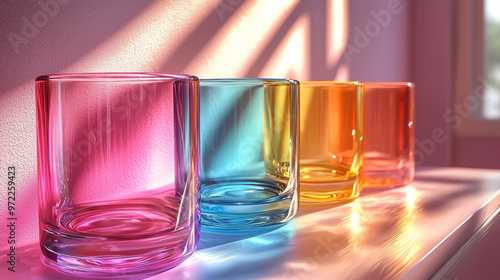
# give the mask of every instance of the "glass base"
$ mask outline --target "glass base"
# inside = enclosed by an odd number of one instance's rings
[[[351,201],[358,197],[361,191],[361,185],[360,180],[357,178],[344,181],[337,182],[323,183],[311,183],[301,182],[301,186],[300,199],[301,203],[343,203]]]
[[[347,169],[336,166],[336,169],[332,169],[332,166],[326,165],[301,165],[300,178],[300,199],[301,203],[342,203],[350,201],[358,197],[362,188],[359,176]]]
[[[274,225],[286,222],[292,219],[297,210],[297,201],[296,193],[288,190],[294,188],[287,188],[285,184],[279,182],[275,182],[254,180],[239,180],[235,181],[228,180],[224,181],[214,181],[206,182],[201,184],[201,223],[204,230],[208,230],[217,231],[221,230],[250,231],[266,226]]]
[[[374,171],[365,171],[365,182],[364,184],[366,188],[374,189],[381,188],[392,188],[407,185],[412,183],[414,175],[414,169],[415,168],[411,167],[394,170]]]
[[[59,215],[57,226],[41,223],[40,245],[45,264],[63,273],[89,277],[122,276],[132,274],[141,274],[165,271],[179,264],[193,253],[199,234],[199,229],[188,224],[176,224],[177,218],[177,205],[170,205],[167,200],[144,201],[138,200],[136,204],[131,203],[95,204],[86,207],[76,206],[69,207]]]

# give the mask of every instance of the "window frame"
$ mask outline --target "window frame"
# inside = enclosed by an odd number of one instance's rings
[[[454,42],[454,91],[453,106],[445,113],[444,117],[450,122],[458,137],[467,137],[500,138],[500,119],[486,119],[482,117],[484,92],[488,86],[484,75],[485,67],[485,60],[484,21],[485,17],[484,10],[484,0],[464,0],[455,2],[454,17]]]

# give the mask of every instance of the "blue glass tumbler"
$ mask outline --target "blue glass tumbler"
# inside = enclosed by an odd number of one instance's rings
[[[298,209],[298,133],[299,83],[293,80],[279,79],[201,79],[200,84],[200,148],[201,176],[201,203],[202,227],[213,231],[224,230],[251,230],[287,222],[293,218]]]

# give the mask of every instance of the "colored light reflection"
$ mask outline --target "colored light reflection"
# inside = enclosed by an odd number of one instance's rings
[[[355,251],[358,249],[358,244],[361,239],[366,232],[363,224],[367,221],[366,214],[358,201],[351,202],[350,214],[345,220],[344,226],[348,228],[350,233],[350,246],[352,246]]]
[[[293,221],[285,225],[269,230],[257,230],[240,234],[226,235],[228,234],[218,234],[211,232],[202,232],[201,238],[198,251],[175,270],[167,272],[150,279],[232,279],[260,279],[272,275],[280,265],[293,245],[293,239],[296,233],[295,226]]]
[[[364,269],[365,273],[361,275],[353,269],[349,276],[354,278],[381,275],[390,279],[396,278],[403,273],[413,265],[421,255],[420,251],[422,248],[422,239],[418,230],[417,222],[420,214],[419,196],[414,187],[410,185],[404,188],[395,195],[389,196],[379,202],[374,202],[374,208],[366,206],[364,211],[360,206],[353,204],[349,221],[350,238],[353,248],[354,255],[360,256],[364,254],[368,254],[372,257],[362,265],[371,266],[373,270],[366,275],[369,269]],[[372,244],[372,240],[385,240],[380,244]],[[368,230],[363,230],[365,226]]]
[[[378,192],[365,195],[350,203],[338,207],[306,210],[312,212],[297,217],[298,232],[295,238],[297,245],[293,250],[294,255],[285,260],[284,266],[291,279],[306,279],[308,275],[323,276],[332,279],[391,279],[398,278],[413,265],[423,255],[421,251],[424,243],[418,224],[421,219],[420,193],[411,185],[388,192]],[[335,265],[333,269],[330,264]]]

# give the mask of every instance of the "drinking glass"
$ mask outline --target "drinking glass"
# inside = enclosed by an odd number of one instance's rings
[[[286,222],[293,218],[296,213],[298,205],[298,160],[297,156],[298,142],[298,82],[291,80],[267,79],[225,79],[205,80],[200,80],[201,157],[201,204],[202,226],[209,230],[250,230]]]
[[[71,74],[39,76],[36,80],[37,132],[39,195],[40,245],[46,264],[63,272],[96,276],[108,274],[145,273],[167,269],[177,265],[193,253],[199,238],[200,223],[199,196],[199,107],[198,78],[184,75],[145,73],[96,73],[92,74]]]
[[[365,113],[365,186],[370,187],[380,187],[384,188],[405,185],[411,183],[413,179],[415,166],[414,161],[414,84],[410,83],[365,83],[365,93],[364,97]]]
[[[308,203],[336,203],[350,201],[359,196],[363,185],[363,174],[362,170],[363,162],[363,88],[360,82],[306,81],[300,81],[300,174],[300,201]]]

